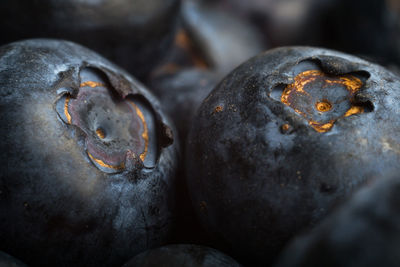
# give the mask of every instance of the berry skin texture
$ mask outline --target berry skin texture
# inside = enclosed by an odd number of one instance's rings
[[[10,44],[0,48],[0,81],[1,133],[0,148],[3,163],[0,168],[0,249],[19,258],[31,266],[120,266],[138,252],[167,243],[173,224],[175,175],[179,148],[174,136],[175,130],[168,118],[164,115],[158,102],[141,84],[125,72],[90,50],[71,42],[42,39],[35,39]]]
[[[369,180],[382,176],[387,172],[398,172],[400,168],[400,122],[398,118],[400,107],[400,79],[382,67],[349,55],[330,50],[306,47],[285,47],[268,51],[247,61],[229,74],[210,94],[202,103],[193,121],[186,150],[188,184],[194,207],[203,225],[246,263],[253,265],[270,264],[288,240],[301,230],[312,226],[327,214],[335,203]]]
[[[164,56],[165,50],[171,46],[178,19],[180,0],[94,0],[69,0],[65,1],[51,0],[34,1],[14,0],[5,0],[0,2],[0,34],[0,44],[3,45],[15,41],[32,38],[55,38],[73,41],[92,49],[132,73],[136,78],[145,79],[148,73],[160,60]]]
[[[170,245],[147,251],[144,252],[136,256],[130,261],[123,265],[123,267],[138,267],[173,266],[207,267],[240,267],[240,264],[230,257],[214,249],[207,247],[197,245],[183,244],[178,244],[174,245]]]
[[[400,199],[398,193],[400,189],[399,174],[394,174],[380,179],[364,187],[357,192],[339,208],[325,219],[311,231],[294,239],[279,257],[276,267],[307,266],[379,266],[396,267],[400,261],[399,249],[400,245]]]

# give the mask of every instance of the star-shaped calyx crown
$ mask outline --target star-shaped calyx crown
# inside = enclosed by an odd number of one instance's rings
[[[157,155],[156,133],[155,120],[151,109],[148,104],[139,97],[129,95],[123,98],[118,95],[109,82],[106,76],[98,70],[91,68],[85,68],[80,71],[80,84],[78,93],[74,97],[68,93],[63,94],[56,102],[56,109],[59,116],[66,124],[75,126],[81,130],[86,136],[85,143],[85,149],[88,157],[92,162],[96,166],[101,170],[108,173],[115,173],[123,171],[131,165],[146,167],[152,167],[155,163]]]

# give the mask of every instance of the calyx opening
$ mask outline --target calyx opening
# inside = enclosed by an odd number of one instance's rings
[[[158,157],[157,124],[156,117],[152,108],[148,102],[142,97],[135,95],[129,95],[123,98],[115,91],[104,73],[97,69],[88,67],[80,70],[80,86],[77,95],[74,97],[67,93],[62,96],[56,103],[56,110],[60,118],[67,124],[76,126],[85,133],[86,137],[85,143],[85,147],[88,157],[97,168],[107,173],[115,173],[123,171],[131,166],[151,168],[155,166]]]
[[[279,84],[272,89],[271,96],[273,99],[278,100],[293,110],[307,120],[309,125],[316,131],[322,133],[330,131],[337,120],[341,118],[372,111],[374,106],[370,100],[359,101],[357,95],[369,77],[368,73],[364,71],[358,71],[350,73],[337,75],[329,74],[323,71],[318,63],[313,61],[302,61],[293,68],[294,82],[285,85]]]

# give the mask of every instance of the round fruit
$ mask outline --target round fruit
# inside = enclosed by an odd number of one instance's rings
[[[0,173],[0,248],[22,259],[30,265],[47,266],[114,266],[123,263],[135,254],[152,247],[165,243],[170,233],[174,211],[173,192],[178,148],[173,136],[172,125],[164,115],[157,100],[140,84],[125,72],[93,52],[71,42],[37,39],[9,44],[0,48],[0,104],[2,112],[0,148],[4,155]]]
[[[285,250],[276,266],[286,267],[293,266],[391,266],[398,266],[400,259],[400,200],[399,196],[400,184],[398,175],[392,175],[369,185],[359,191],[337,211],[328,217],[319,225],[309,233],[297,239]]]
[[[69,0],[63,1],[53,0],[35,1],[13,0],[5,0],[0,2],[0,17],[1,31],[0,44],[4,44],[22,39],[35,38],[57,38],[70,40],[81,44],[93,49],[132,73],[137,77],[143,78],[162,57],[165,51],[172,43],[179,12],[179,0],[137,0],[133,1],[127,0]]]
[[[196,245],[169,245],[167,246],[140,253],[122,267],[141,267],[164,266],[212,267],[239,267],[240,265],[232,258],[214,249]]]
[[[381,67],[352,56],[329,50],[305,47],[289,47],[271,50],[247,61],[228,75],[210,94],[201,105],[193,121],[186,150],[188,184],[195,208],[204,225],[238,254],[250,262],[264,265],[270,262],[293,235],[319,221],[329,210],[336,201],[370,179],[382,176],[387,172],[400,171],[400,135],[400,122],[398,114],[400,109],[400,80],[392,73]]]

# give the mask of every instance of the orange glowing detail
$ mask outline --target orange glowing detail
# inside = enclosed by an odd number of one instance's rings
[[[96,128],[96,133],[99,138],[104,139],[105,137],[105,131],[104,133],[103,129],[99,128],[97,130]]]
[[[145,146],[144,150],[142,154],[140,154],[140,158],[142,161],[143,162],[147,156],[149,139],[148,134],[148,129],[146,121],[142,112],[136,104],[135,104],[131,101],[128,102],[134,107],[137,114],[141,120],[143,124],[144,129],[142,135],[142,137],[145,141]]]
[[[288,131],[290,129],[290,125],[288,124],[283,124],[285,125],[281,125],[283,126],[281,127],[283,131]]]
[[[70,96],[68,95],[66,98],[64,105],[64,113],[66,117],[69,124],[71,124],[72,119],[69,113],[68,109],[68,105],[70,100]]]
[[[304,92],[304,87],[309,83],[315,81],[316,77],[315,76],[321,75],[321,71],[312,70],[310,71],[306,71],[296,76],[295,79],[294,83],[291,84],[286,87],[281,97],[281,101],[287,105],[288,105],[289,101],[289,97],[291,93],[295,92],[308,95],[308,94],[305,90]]]
[[[117,170],[123,170],[125,168],[125,164],[123,163],[119,164],[121,165],[115,166],[111,165],[103,162],[102,160],[94,158],[89,152],[87,152],[88,156],[95,162],[99,165],[103,167]]]
[[[321,112],[326,112],[332,109],[332,105],[329,101],[325,100],[323,100],[321,101],[316,103],[316,109]]]
[[[80,87],[85,87],[87,86],[92,88],[99,87],[104,87],[104,84],[103,84],[99,82],[89,81],[87,81],[82,83],[81,82]]]
[[[340,79],[343,83],[343,85],[345,85],[352,95],[356,93],[362,86],[363,84],[361,80],[353,76],[349,76],[351,77],[341,77]]]
[[[345,113],[344,117],[346,117],[357,114],[363,113],[364,111],[363,107],[357,106],[353,106]]]
[[[223,106],[216,106],[213,113],[218,113],[223,111]]]
[[[319,123],[314,121],[310,121],[309,124],[310,125],[318,132],[323,133],[329,131],[333,127],[335,120],[333,120],[327,123],[323,124],[321,124]]]
[[[301,115],[307,119],[307,114],[292,105],[296,100],[296,96],[303,95],[310,95],[304,89],[306,85],[314,81],[318,78],[324,78],[323,82],[327,84],[344,85],[350,96],[349,99],[351,103],[355,94],[363,85],[362,81],[356,77],[351,75],[347,75],[340,77],[335,77],[329,76],[318,70],[309,70],[301,73],[296,76],[293,83],[286,86],[281,96],[281,102],[288,106],[293,108],[295,112]],[[335,122],[339,118],[337,118],[325,123],[318,122],[308,119],[310,125],[318,132],[323,133],[331,130]],[[329,112],[333,107],[332,103],[325,99],[324,99],[315,103],[315,108],[320,112]],[[364,112],[362,107],[353,105],[343,116],[346,117]]]

